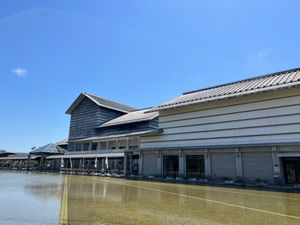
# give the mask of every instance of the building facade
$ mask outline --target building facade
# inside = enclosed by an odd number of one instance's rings
[[[145,113],[148,109],[137,110],[138,109],[99,97],[91,94],[81,93],[67,111],[66,113],[70,115],[70,125],[67,152],[67,154],[47,157],[48,160],[56,160],[58,167],[66,169],[89,169],[98,172],[117,174],[139,174],[139,162],[140,136],[146,134],[157,132],[158,124],[158,112]],[[62,161],[59,165],[60,159]]]
[[[154,108],[149,111],[159,111],[159,128],[164,132],[141,138],[141,152],[143,159],[142,174],[170,177],[204,178],[219,181],[224,181],[228,180],[248,183],[295,184],[300,183],[300,69],[293,69],[250,79],[186,93]]]

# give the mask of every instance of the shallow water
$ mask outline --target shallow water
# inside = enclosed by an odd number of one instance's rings
[[[44,174],[8,173],[0,173],[0,225],[13,224],[48,225],[59,224],[59,214],[63,215],[68,224],[79,225],[122,224],[126,225],[145,224],[163,225],[174,224],[189,224],[214,225],[218,224],[243,225],[266,225],[273,224],[287,225],[300,224],[300,194],[225,188],[174,184],[134,181],[111,178],[84,176],[68,176]]]
[[[12,172],[0,172],[0,225],[11,225],[15,224],[20,225],[55,225],[58,223],[60,210],[62,185],[64,180],[63,176],[47,174],[31,174]]]

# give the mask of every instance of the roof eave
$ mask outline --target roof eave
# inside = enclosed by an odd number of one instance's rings
[[[205,101],[196,101],[188,102],[184,103],[174,104],[167,106],[157,107],[148,112],[160,111],[184,107],[197,104],[204,104],[210,102],[223,100],[228,99],[245,96],[253,95],[266,92],[276,91],[284,89],[295,88],[299,87],[300,85],[300,83],[298,83],[294,85],[287,85],[282,87],[274,88],[263,89],[259,91],[253,91],[241,93],[237,95],[219,96],[218,98],[208,99],[202,99]]]

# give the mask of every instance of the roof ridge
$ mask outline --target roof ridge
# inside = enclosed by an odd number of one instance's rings
[[[82,94],[87,95],[91,96],[89,97],[94,97],[102,99],[108,101],[121,105],[125,106],[129,108],[132,108],[134,110],[138,110],[137,108],[130,106],[126,104],[121,103],[116,101],[102,96],[98,96],[94,94],[85,92],[82,92]]]
[[[280,71],[257,76],[240,80],[226,83],[224,84],[217,85],[205,88],[203,88],[191,91],[185,92],[182,94],[185,95],[190,94],[198,92],[222,87],[234,84],[241,83],[249,81],[258,79],[263,78],[274,76],[285,73],[293,72],[299,70],[300,70],[300,66],[298,67],[297,67]]]

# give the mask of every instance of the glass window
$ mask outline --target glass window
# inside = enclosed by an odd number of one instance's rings
[[[84,143],[83,146],[83,151],[88,151],[89,149],[89,143]]]
[[[81,151],[81,143],[77,144],[76,145],[75,151],[76,150],[77,151]]]
[[[97,143],[92,143],[92,150],[97,150]]]
[[[171,155],[167,156],[163,156],[163,176],[166,177],[177,177],[179,174],[179,160],[178,155]]]

